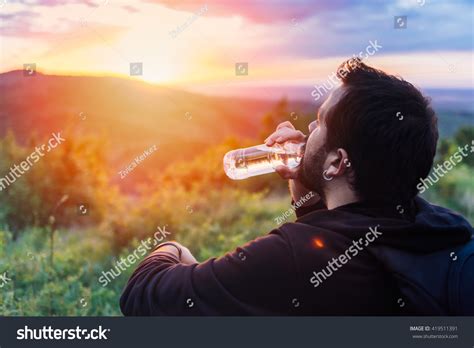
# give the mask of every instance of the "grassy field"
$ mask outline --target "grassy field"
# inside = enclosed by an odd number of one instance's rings
[[[64,315],[69,316],[96,315],[114,316],[120,314],[118,301],[122,290],[137,263],[127,269],[105,286],[98,280],[103,271],[110,270],[121,257],[126,258],[142,240],[152,237],[157,228],[146,230],[133,238],[129,245],[122,248],[116,253],[116,241],[111,230],[102,230],[98,228],[58,229],[54,236],[54,248],[50,245],[51,228],[28,228],[15,241],[11,232],[0,231],[0,274],[5,272],[10,280],[0,290],[0,314],[8,316]],[[170,239],[175,239],[188,246],[199,260],[215,257],[275,228],[275,218],[291,206],[287,197],[265,197],[261,194],[227,190],[225,193],[214,192],[191,208],[176,201],[180,197],[169,197],[175,203],[169,205],[169,210],[157,213],[154,220],[158,226],[167,225],[166,230],[171,233]]]

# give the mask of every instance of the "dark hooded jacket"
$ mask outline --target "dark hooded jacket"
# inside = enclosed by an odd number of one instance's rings
[[[137,268],[128,282],[120,300],[121,309],[124,315],[142,316],[147,315],[378,315],[451,315],[448,298],[449,270],[452,262],[456,262],[456,252],[470,241],[473,233],[472,226],[461,216],[447,209],[433,205],[418,197],[408,206],[387,206],[364,203],[353,203],[328,211],[322,202],[310,207],[296,209],[298,220],[280,226],[265,236],[256,239],[219,258],[213,258],[199,264],[183,265],[174,255],[157,250],[151,253]]]

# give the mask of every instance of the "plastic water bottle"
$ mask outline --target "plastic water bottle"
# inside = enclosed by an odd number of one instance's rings
[[[254,176],[275,172],[275,168],[280,165],[284,165],[290,168],[294,168],[299,165],[302,157],[304,144],[300,143],[287,142],[283,144],[276,144],[270,147],[263,144],[251,147],[229,151],[223,158],[224,170],[227,176],[232,179],[237,180],[245,179]]]

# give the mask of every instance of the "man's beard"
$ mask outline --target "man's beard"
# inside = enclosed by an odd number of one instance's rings
[[[324,163],[327,156],[327,152],[324,145],[312,154],[308,154],[305,147],[304,155],[301,160],[299,167],[298,174],[298,179],[308,190],[312,190],[320,196],[323,201],[325,201],[325,196],[324,192],[325,184],[325,180],[323,179]]]

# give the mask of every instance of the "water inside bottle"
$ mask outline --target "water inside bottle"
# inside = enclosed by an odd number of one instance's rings
[[[227,153],[224,157],[224,169],[228,177],[235,180],[239,180],[254,176],[265,174],[273,172],[278,165],[284,165],[291,168],[297,167],[301,161],[303,144],[290,143],[286,143],[282,145],[277,144],[271,147],[264,145],[259,145],[247,148],[234,150]]]

